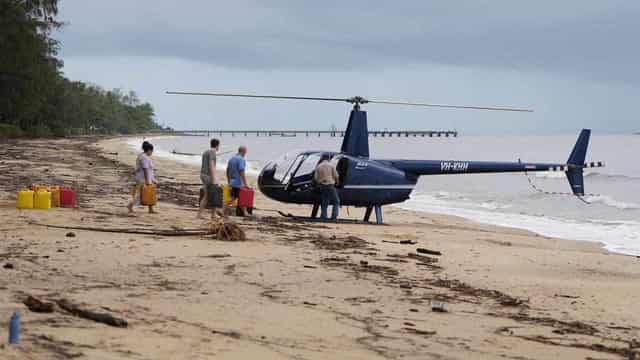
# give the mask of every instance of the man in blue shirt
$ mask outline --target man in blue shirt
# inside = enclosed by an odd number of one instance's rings
[[[248,185],[245,174],[246,163],[245,158],[248,149],[244,146],[239,146],[238,153],[229,160],[226,173],[228,182],[232,188],[231,195],[231,199],[224,206],[229,206],[233,201],[239,197],[239,192],[242,187],[247,187]],[[247,216],[247,209],[241,206],[240,210],[243,216]]]

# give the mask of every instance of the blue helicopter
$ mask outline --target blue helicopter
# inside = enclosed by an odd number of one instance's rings
[[[370,100],[358,96],[350,98],[328,98],[217,93],[168,92],[168,94],[298,100],[333,101],[347,102],[353,105],[341,148],[339,152],[316,151],[304,151],[285,154],[278,159],[267,164],[262,170],[258,178],[259,190],[268,197],[281,202],[313,205],[311,219],[317,218],[320,199],[313,183],[313,177],[316,166],[323,155],[329,155],[339,175],[337,187],[341,205],[365,208],[364,222],[369,222],[373,211],[375,211],[376,223],[382,224],[382,206],[406,201],[415,187],[419,177],[425,175],[441,175],[487,173],[555,171],[564,171],[574,195],[584,196],[583,168],[604,166],[603,162],[584,163],[591,131],[583,128],[566,163],[491,162],[487,161],[441,160],[370,159],[369,153],[367,113],[361,109],[361,105],[369,103],[420,106],[460,109],[529,112],[533,110],[501,107],[464,106],[379,100]]]

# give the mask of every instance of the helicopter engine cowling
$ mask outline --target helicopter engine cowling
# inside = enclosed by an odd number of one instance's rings
[[[347,155],[338,155],[334,160],[340,179],[338,190],[342,204],[346,205],[359,206],[383,205],[400,202],[407,200],[417,181],[418,177],[393,167],[390,162],[354,157]]]

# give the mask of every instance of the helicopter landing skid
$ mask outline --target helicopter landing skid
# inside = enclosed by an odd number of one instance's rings
[[[381,223],[352,219],[338,219],[334,220],[330,219],[324,219],[316,217],[297,216],[290,213],[285,213],[281,211],[277,211],[280,215],[287,218],[296,220],[314,222],[325,223],[348,224],[354,224],[377,225],[385,225]]]

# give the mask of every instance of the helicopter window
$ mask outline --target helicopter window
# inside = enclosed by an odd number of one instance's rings
[[[302,176],[310,174],[314,171],[321,157],[321,154],[312,154],[308,156],[307,156],[303,163],[302,163],[297,171],[294,176],[299,177],[297,176]]]
[[[288,183],[290,180],[293,174],[304,159],[307,156],[303,155],[299,155],[301,156],[298,156],[290,167],[288,172],[285,175],[282,181],[284,183]]]
[[[297,158],[298,152],[289,152],[284,155],[275,161],[275,168],[274,179],[281,182],[291,167],[295,159]]]

